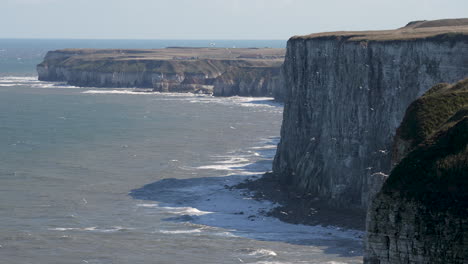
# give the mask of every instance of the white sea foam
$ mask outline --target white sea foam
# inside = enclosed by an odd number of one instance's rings
[[[252,251],[248,253],[248,255],[253,256],[258,256],[262,257],[269,256],[277,256],[277,253],[271,250],[265,249],[255,249],[257,250],[252,250]]]
[[[245,107],[263,108],[276,109],[282,110],[282,103],[275,102],[273,98],[269,97],[249,97],[233,96],[231,97],[204,97],[190,100],[189,102],[194,103],[211,103],[227,105],[237,105]]]
[[[186,215],[197,216],[209,214],[212,212],[206,211],[202,211],[195,208],[189,207],[161,207],[161,209],[164,209],[173,214],[182,215]]]
[[[131,90],[106,90],[102,89],[104,90],[90,90],[84,91],[81,93],[88,94],[119,94],[136,95],[140,95],[153,94],[157,94],[154,92],[146,92]]]
[[[56,231],[93,231],[97,229],[97,227],[93,227],[79,228],[65,228],[60,227],[56,228],[49,228],[49,230]]]
[[[276,149],[277,147],[277,145],[263,145],[265,146],[253,147],[250,149],[261,150]]]
[[[81,87],[67,85],[66,83],[54,83],[42,82],[40,83],[35,84],[33,83],[28,85],[33,87],[34,88],[39,88],[48,89],[52,88],[63,89],[76,89]]]
[[[3,76],[5,77],[0,77],[0,87],[23,86],[28,86],[34,88],[80,88],[78,87],[69,85],[64,82],[50,82],[40,81],[35,77],[27,77],[7,76]]]
[[[218,160],[213,162],[214,164],[199,166],[194,169],[207,169],[211,170],[230,171],[236,171],[240,174],[246,175],[245,172],[247,171],[242,170],[242,167],[248,165],[252,163],[245,155],[239,155],[235,156],[213,156],[213,158],[217,159],[221,158],[225,160]]]
[[[4,77],[0,77],[0,82],[23,82],[38,81],[37,77],[27,76],[29,77],[15,76],[2,76]]]
[[[153,208],[160,206],[157,204],[137,204],[138,207]]]
[[[159,230],[160,233],[167,234],[187,234],[200,233],[203,231],[200,229],[195,229],[191,230]]]
[[[101,228],[93,227],[75,228],[66,228],[62,227],[54,228],[50,228],[47,230],[56,231],[86,231],[105,232],[111,232],[127,230],[133,228],[126,228],[119,226],[114,226],[110,228]]]
[[[233,234],[230,232],[218,232],[213,234],[217,236],[228,237],[240,237]]]
[[[259,261],[254,263],[259,264],[292,264],[291,262],[287,262],[275,261]]]
[[[131,95],[157,95],[167,97],[191,97],[189,98],[198,97],[204,97],[206,96],[190,93],[165,93],[154,91],[150,89],[141,89],[137,88],[131,89],[124,89],[120,88],[116,89],[107,89],[101,88],[99,89],[87,90],[82,92],[82,93],[87,94],[108,94]],[[161,100],[180,100],[180,98],[174,99],[169,98],[163,99],[161,97]]]
[[[242,157],[231,157],[230,159],[222,161],[217,161],[214,163],[221,164],[240,164],[244,163],[249,162],[249,159]]]

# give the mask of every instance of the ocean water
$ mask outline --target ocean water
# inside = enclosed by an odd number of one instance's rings
[[[283,107],[269,98],[217,98],[204,95],[182,94],[139,93],[129,89],[105,89],[72,87],[61,83],[39,82],[34,74],[34,65],[47,50],[69,47],[102,47],[148,48],[146,41],[122,42],[90,41],[0,40],[1,59],[0,90],[0,263],[16,264],[37,263],[285,263],[362,263],[361,232],[330,227],[286,224],[264,214],[275,204],[253,200],[242,190],[231,190],[225,187],[269,171],[279,137]],[[242,45],[273,46],[271,42],[226,41],[225,46]],[[166,41],[168,46],[180,46],[179,41]],[[198,42],[186,41],[186,46],[196,46]],[[11,60],[20,53],[22,59]]]

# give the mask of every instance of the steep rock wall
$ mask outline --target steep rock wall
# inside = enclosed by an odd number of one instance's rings
[[[366,41],[359,32],[354,35],[349,34],[290,38],[288,42],[286,58],[283,68],[286,96],[281,138],[273,166],[273,172],[284,183],[294,186],[297,190],[319,196],[334,206],[353,206],[366,208],[370,196],[379,189],[391,167],[390,154],[395,131],[402,119],[408,105],[435,83],[444,82],[453,82],[468,76],[468,38],[466,34],[440,35],[433,37],[403,39],[397,38],[390,40],[385,30],[383,37],[374,34]],[[381,178],[380,183],[374,182],[372,175]],[[353,40],[354,36],[360,40]]]

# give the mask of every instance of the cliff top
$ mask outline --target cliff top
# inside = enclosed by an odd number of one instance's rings
[[[183,72],[207,74],[215,73],[220,71],[223,72],[224,68],[232,66],[243,67],[279,67],[284,60],[285,49],[271,48],[192,48],[173,47],[162,49],[67,49],[51,51],[47,54],[43,62],[37,66],[47,66],[64,67],[74,70],[106,72],[113,72],[117,71],[130,72],[137,72],[148,71],[164,73],[178,73]]]
[[[290,39],[317,39],[340,38],[344,38],[350,41],[382,41],[405,40],[411,40],[433,38],[442,37],[440,38],[460,36],[468,38],[468,18],[462,18],[458,19],[446,19],[426,21],[427,20],[419,21],[414,21],[409,23],[404,27],[392,30],[364,31],[346,31],[328,32],[309,34],[311,35],[295,36]]]
[[[100,59],[123,60],[187,60],[210,59],[229,59],[233,60],[244,59],[261,59],[266,60],[279,59],[283,59],[285,54],[285,49],[275,48],[202,48],[180,47],[168,47],[170,48],[156,49],[65,49],[53,51],[53,53],[67,55],[80,56],[80,59],[87,59],[91,60]]]

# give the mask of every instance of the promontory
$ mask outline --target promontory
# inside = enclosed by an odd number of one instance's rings
[[[67,49],[48,52],[43,62],[37,66],[39,80],[46,81],[62,81],[72,85],[84,87],[147,88],[162,92],[181,92],[210,93],[219,96],[230,96],[234,95],[247,96],[270,96],[281,97],[280,80],[280,67],[284,60],[285,49],[273,48],[200,48],[171,47],[162,49]]]

